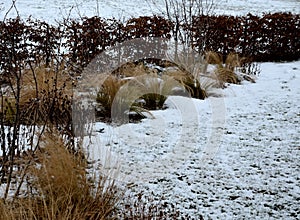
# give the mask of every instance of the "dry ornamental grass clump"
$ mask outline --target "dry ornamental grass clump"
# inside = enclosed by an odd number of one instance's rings
[[[113,214],[117,208],[117,204],[120,195],[116,188],[113,180],[108,177],[102,176],[96,179],[91,179],[88,175],[86,169],[86,160],[82,157],[77,156],[67,150],[63,140],[59,136],[56,132],[52,133],[47,133],[41,142],[40,151],[36,153],[37,161],[30,166],[27,174],[32,191],[28,191],[25,197],[21,196],[14,199],[0,202],[0,215],[3,220],[8,220],[23,219],[27,220],[34,219],[61,219],[65,220],[82,219],[114,219]]]
[[[22,124],[43,123],[51,123],[55,125],[65,125],[70,123],[71,118],[72,90],[74,83],[70,77],[66,68],[63,63],[59,64],[52,63],[49,67],[44,64],[39,64],[23,70],[18,84],[15,78],[11,76],[9,93],[3,94],[3,101],[1,107],[7,122],[14,120],[17,109],[18,107],[19,117]]]
[[[105,118],[110,118],[111,116],[111,108],[116,95],[120,89],[122,85],[126,83],[127,82],[121,80],[117,77],[113,75],[111,75],[106,78],[97,94],[96,101],[100,104],[96,113],[98,117]]]
[[[106,121],[112,117],[118,120],[127,117],[131,112],[140,118],[145,117],[145,112],[149,114],[149,110],[155,110],[164,108],[164,103],[168,96],[173,95],[181,95],[204,99],[205,96],[200,86],[199,82],[196,81],[192,74],[182,71],[174,64],[172,68],[176,68],[176,71],[169,71],[170,63],[165,71],[159,72],[152,63],[150,66],[145,60],[146,63],[139,61],[141,62],[128,63],[123,65],[117,69],[110,75],[108,75],[98,91],[96,100],[98,104],[97,115],[98,116]],[[177,93],[180,89],[181,93]]]
[[[251,81],[249,82],[255,83],[255,78],[260,72],[260,68],[259,64],[252,62],[250,58],[245,57],[241,57],[236,53],[229,53],[225,58],[221,54],[214,52],[210,51],[205,54],[207,65],[213,65],[214,69],[210,76],[211,78],[219,82],[217,86],[222,88],[226,87],[225,83],[236,84],[240,84],[244,80]]]
[[[240,66],[241,66],[241,61],[237,54],[231,53],[226,57],[225,61],[223,61],[223,57],[219,54],[215,52],[210,51],[206,53],[206,59],[208,64],[212,64],[216,66],[216,68],[214,72],[218,81],[219,81],[221,86],[224,87],[224,84],[227,83],[239,84],[240,80],[238,76],[235,72],[236,68]]]
[[[28,119],[34,118],[38,121],[44,121],[46,118],[50,123],[59,124],[66,124],[70,123],[71,111],[72,89],[74,85],[74,83],[70,77],[66,68],[63,63],[59,65],[52,64],[51,66],[47,67],[44,65],[40,65],[24,72],[23,81],[23,88],[21,92],[21,105],[27,110],[24,113],[24,117]]]

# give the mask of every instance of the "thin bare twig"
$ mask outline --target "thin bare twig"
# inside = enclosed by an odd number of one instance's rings
[[[19,16],[19,12],[16,6],[16,1],[18,0],[12,0],[12,3],[10,7],[6,13],[3,19],[3,21],[5,21],[8,15],[11,11],[12,9],[16,9],[15,10],[17,14],[17,17],[21,17]]]

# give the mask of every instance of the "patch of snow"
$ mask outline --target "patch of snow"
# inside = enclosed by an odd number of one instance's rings
[[[139,193],[156,198],[164,197],[164,202],[175,205],[181,212],[197,220],[202,213],[205,219],[293,219],[299,215],[298,201],[300,197],[300,187],[299,183],[300,175],[300,137],[299,125],[300,115],[300,61],[288,63],[261,63],[262,72],[256,83],[245,83],[241,85],[231,85],[224,91],[224,98],[211,98],[204,100],[197,100],[181,97],[170,97],[167,101],[170,107],[165,110],[153,111],[154,119],[145,119],[139,124],[128,124],[116,127],[101,123],[95,124],[95,130],[104,128],[104,133],[94,133],[94,138],[97,142],[90,154],[92,158],[100,163],[109,163],[99,159],[104,154],[96,152],[104,151],[109,152],[110,158],[119,174],[117,180],[132,185],[130,193],[138,195]],[[219,135],[220,148],[212,149],[214,157],[206,159],[205,155],[209,154],[208,144],[211,131],[213,136]],[[220,111],[220,117],[213,119],[212,115],[215,110]],[[222,123],[222,116],[226,116],[226,123]],[[213,100],[218,100],[217,104],[212,104]]]
[[[127,19],[131,17],[142,16],[149,16],[154,13],[159,14],[164,11],[164,0],[157,0],[153,5],[151,0],[138,1],[130,0],[125,1],[119,0],[104,0],[100,1],[94,0],[68,0],[64,1],[52,0],[37,0],[39,1],[25,0],[20,1],[16,0],[16,11],[14,7],[7,16],[10,17],[16,17],[18,13],[22,17],[32,16],[34,18],[55,22],[55,20],[61,20],[68,17],[75,18],[86,16],[90,17],[98,15],[102,17],[113,17],[123,19]],[[238,15],[245,15],[249,13],[256,14],[280,12],[291,12],[296,14],[300,14],[300,2],[297,0],[270,0],[266,1],[256,0],[223,0],[219,1],[214,1],[214,7],[213,12],[217,14]],[[2,20],[12,4],[12,0],[4,0],[0,12],[0,19]]]

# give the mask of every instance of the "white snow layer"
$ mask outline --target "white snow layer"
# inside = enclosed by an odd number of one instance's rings
[[[195,219],[202,215],[207,219],[294,219],[300,215],[299,203],[300,195],[300,154],[300,132],[299,128],[300,114],[300,61],[287,63],[261,63],[262,72],[255,84],[245,83],[241,85],[231,85],[224,92],[224,98],[210,98],[203,101],[179,97],[171,97],[167,100],[170,108],[163,111],[152,111],[156,119],[145,119],[141,123],[124,125],[115,127],[100,123],[95,124],[95,131],[104,128],[104,133],[94,132],[93,143],[89,150],[91,158],[109,170],[116,169],[119,174],[117,179],[132,186],[131,191],[135,194],[142,193],[149,196],[166,198],[162,202],[177,204],[177,208]],[[209,146],[211,141],[216,143]]]

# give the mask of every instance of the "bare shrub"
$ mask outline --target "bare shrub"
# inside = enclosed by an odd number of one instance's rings
[[[71,111],[72,89],[74,84],[68,73],[68,70],[63,63],[57,65],[52,63],[50,67],[43,64],[33,67],[24,71],[22,78],[22,90],[20,96],[20,104],[24,111],[22,116],[25,124],[31,123],[28,121],[35,118],[36,121],[41,122],[47,121],[52,124],[65,127],[71,123]]]
[[[39,147],[39,142],[46,128],[55,128],[60,130],[60,135],[64,137],[70,148],[74,148],[71,113],[73,83],[68,74],[68,72],[63,63],[58,63],[53,61],[47,66],[44,62],[38,63],[27,63],[27,65],[20,66],[14,71],[6,75],[7,85],[1,89],[0,100],[1,98],[0,109],[0,133],[1,137],[0,141],[1,145],[1,180],[0,184],[5,186],[4,198],[6,199],[11,191],[17,196],[22,188],[27,169],[30,164],[32,159],[26,161],[22,161],[23,154],[34,156]],[[17,169],[21,171],[18,174]]]

